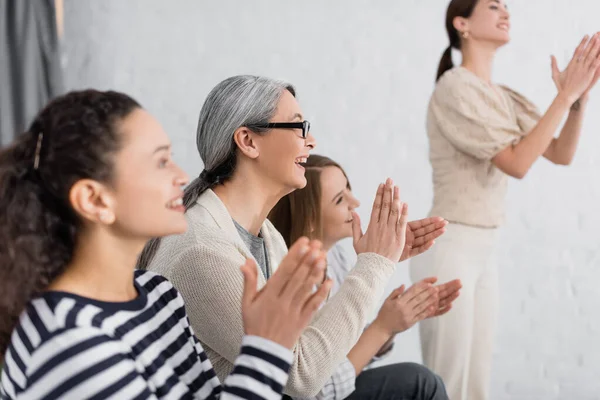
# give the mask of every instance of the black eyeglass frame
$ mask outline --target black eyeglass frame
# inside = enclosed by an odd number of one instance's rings
[[[272,129],[302,129],[302,138],[306,138],[310,130],[310,121],[305,120],[301,122],[275,122],[260,124],[251,124],[246,126],[251,129],[253,128]]]

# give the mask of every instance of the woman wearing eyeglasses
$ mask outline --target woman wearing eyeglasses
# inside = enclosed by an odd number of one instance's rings
[[[447,11],[446,26],[450,42],[440,62],[435,90],[429,104],[427,123],[434,187],[434,197],[431,215],[439,215],[450,221],[446,235],[438,240],[435,249],[411,262],[411,273],[414,281],[433,275],[442,280],[459,277],[463,284],[462,294],[449,314],[421,322],[420,327],[424,363],[443,377],[451,399],[486,399],[491,367],[498,298],[498,281],[493,252],[496,241],[496,231],[504,219],[504,201],[509,177],[520,179],[526,175],[534,163],[542,156],[554,164],[569,165],[576,151],[589,92],[598,79],[600,41],[597,34],[589,41],[585,37],[566,69],[560,73],[553,57],[552,70],[558,93],[545,114],[541,115],[533,104],[515,91],[493,83],[491,77],[496,50],[509,42],[510,16],[503,0],[451,0]],[[452,47],[462,52],[462,65],[454,67],[451,56]],[[558,137],[553,138],[565,116],[566,120]]]
[[[209,94],[201,110],[197,134],[197,145],[205,169],[186,190],[184,201],[189,230],[184,234],[156,241],[145,249],[138,264],[166,275],[185,298],[192,326],[203,326],[198,330],[199,338],[220,377],[231,371],[243,336],[243,326],[240,310],[243,282],[239,269],[240,261],[253,257],[260,268],[258,284],[263,287],[287,251],[286,243],[266,217],[282,196],[306,185],[304,163],[316,143],[303,116],[291,85],[265,78],[252,76],[236,76],[219,83]],[[354,369],[346,356],[362,332],[369,314],[381,296],[404,250],[407,219],[405,206],[400,201],[397,188],[389,181],[378,189],[371,223],[359,243],[360,253],[353,273],[336,295],[319,312],[294,346],[294,359],[285,393],[295,397],[344,398],[355,389],[344,384],[349,372],[354,383]]]
[[[133,270],[139,253],[151,237],[185,232],[187,224],[180,202],[188,176],[171,160],[171,143],[158,121],[130,97],[123,93],[89,90],[69,93],[53,100],[36,117],[27,131],[16,137],[12,145],[0,151],[0,337],[0,400],[72,399],[142,399],[146,400],[197,399],[280,399],[292,359],[291,347],[326,297],[329,282],[313,293],[313,285],[322,282],[326,255],[319,249],[320,244],[303,238],[294,245],[269,283],[256,293],[256,267],[250,260],[237,273],[245,278],[242,318],[246,334],[231,375],[221,384],[190,326],[183,299],[170,282],[153,272]]]

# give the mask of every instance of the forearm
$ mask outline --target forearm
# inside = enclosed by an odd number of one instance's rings
[[[352,348],[347,357],[353,365],[357,375],[358,375],[386,343],[392,338],[392,334],[381,327],[376,320],[365,330],[354,347]]]
[[[384,257],[369,253],[358,255],[357,265],[348,276],[337,294],[317,313],[312,322],[303,332],[293,350],[294,354],[285,393],[294,397],[311,397],[317,394],[338,365],[346,358],[348,352],[358,339],[375,304],[382,294],[395,269],[395,264]],[[169,277],[186,300],[186,308],[193,327],[202,343],[232,364],[237,357],[244,333],[240,306],[244,282],[238,266],[244,263],[243,257],[233,249],[226,248],[212,249],[203,246],[191,249],[173,263],[181,268],[174,268]],[[216,372],[222,377],[226,369],[221,362]],[[204,268],[193,268],[185,267],[198,265],[200,259]]]
[[[294,350],[296,359],[290,370],[290,378],[286,393],[294,397],[302,397],[313,396],[322,388],[326,380],[340,362],[345,359],[349,351],[359,338],[367,321],[368,315],[376,307],[376,302],[382,295],[386,285],[394,271],[395,264],[383,257],[370,253],[359,255],[356,266],[347,277],[336,295],[321,309],[308,327],[302,334]],[[384,340],[372,354],[376,353]]]
[[[504,151],[498,154],[498,158],[502,158],[505,160],[493,160],[500,162],[504,165],[498,166],[514,177],[523,177],[539,157],[544,154],[554,139],[554,135],[558,128],[565,114],[571,105],[570,101],[564,96],[559,94],[554,100],[546,112],[539,121],[537,125],[531,130],[527,136],[516,145],[508,149],[508,158]]]
[[[571,163],[575,154],[579,141],[582,128],[585,109],[587,105],[587,98],[582,98],[572,105],[567,119],[558,138],[553,140],[544,154],[546,158],[555,164],[563,165],[567,165]]]
[[[380,357],[388,352],[392,347],[394,343],[394,335],[391,335],[389,339],[384,343],[375,356],[378,357]]]

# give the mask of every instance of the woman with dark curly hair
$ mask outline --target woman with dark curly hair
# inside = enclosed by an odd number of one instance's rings
[[[171,159],[170,141],[158,122],[129,97],[120,93],[89,90],[59,97],[40,112],[28,131],[18,137],[12,146],[0,151],[0,344],[0,356],[5,362],[0,381],[0,399],[111,398],[127,399],[190,398],[279,398],[287,381],[294,343],[328,292],[329,281],[313,294],[312,286],[323,281],[325,257],[318,243],[300,239],[268,284],[257,294],[257,266],[248,260],[242,269],[245,279],[242,312],[245,335],[233,370],[223,388],[192,329],[181,296],[165,278],[150,272],[134,271],[137,258],[149,238],[184,232],[187,226],[181,199],[187,176]]]

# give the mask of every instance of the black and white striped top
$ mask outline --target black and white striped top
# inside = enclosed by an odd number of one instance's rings
[[[11,338],[11,342],[5,358],[0,384],[0,399],[181,399],[247,399],[251,398],[279,399],[288,377],[288,372],[293,356],[291,351],[262,337],[244,336],[240,355],[236,360],[234,370],[221,387],[210,362],[190,326],[182,298],[169,281],[159,275],[145,271],[135,271],[135,283],[139,296],[130,302],[122,303],[101,302],[62,292],[48,292],[30,302]]]

